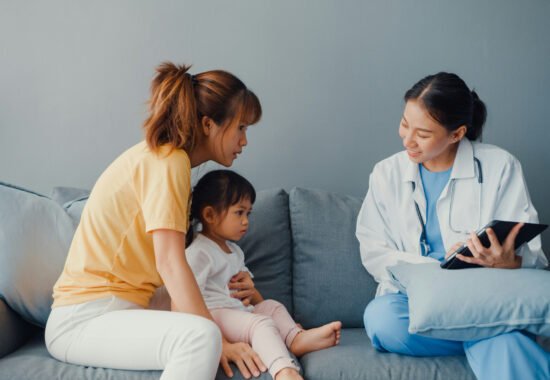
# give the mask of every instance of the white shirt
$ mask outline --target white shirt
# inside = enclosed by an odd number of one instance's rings
[[[492,145],[477,143],[461,139],[448,184],[443,190],[437,203],[437,212],[442,238],[446,251],[456,243],[467,241],[470,231],[479,229],[493,219],[524,222],[538,223],[538,215],[530,199],[519,161],[507,151]],[[415,209],[414,201],[418,204],[424,221],[426,218],[426,202],[417,164],[411,161],[404,150],[376,164],[370,176],[369,189],[358,216],[356,234],[360,244],[361,257],[363,265],[379,284],[376,296],[399,291],[392,283],[386,268],[401,263],[417,263],[438,262],[433,258],[422,256],[420,242],[422,226]],[[525,244],[516,253],[522,256],[522,267],[541,268],[547,266],[548,262],[542,250],[540,236]],[[474,158],[478,159],[481,165],[481,177]]]
[[[242,270],[252,274],[245,265],[243,252],[238,245],[229,241],[225,242],[232,252],[228,253],[224,252],[216,243],[202,234],[198,234],[190,246],[186,248],[186,254],[187,260],[193,272],[205,302],[208,309],[225,308],[239,309],[249,311],[254,310],[252,305],[246,306],[239,300],[230,296],[231,292],[228,286],[230,279]]]

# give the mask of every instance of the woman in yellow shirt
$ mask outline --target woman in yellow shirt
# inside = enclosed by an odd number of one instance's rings
[[[191,168],[210,160],[229,167],[247,144],[246,129],[261,118],[261,108],[258,98],[238,78],[227,72],[218,70],[192,75],[188,72],[189,67],[164,63],[159,66],[151,87],[150,112],[144,124],[145,140],[130,148],[115,160],[98,179],[91,193],[74,236],[63,272],[54,286],[52,311],[47,323],[45,338],[49,352],[59,360],[76,364],[108,368],[142,370],[164,370],[160,379],[214,379],[220,359],[227,375],[232,376],[228,361],[235,362],[246,377],[266,368],[249,346],[243,343],[232,344],[223,340],[206,307],[185,256],[185,236],[188,226]],[[165,285],[172,300],[172,312],[147,309],[156,288]]]

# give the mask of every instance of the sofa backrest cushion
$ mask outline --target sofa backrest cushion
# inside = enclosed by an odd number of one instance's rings
[[[259,190],[250,218],[249,230],[243,239],[237,242],[244,252],[247,267],[253,272],[255,285],[264,298],[277,300],[284,304],[291,313],[293,309],[292,300],[292,246],[289,215],[288,194],[282,189]]]
[[[367,304],[374,296],[377,284],[364,268],[361,262],[358,242],[355,236],[356,220],[362,202],[359,198],[318,190],[295,188],[290,191],[289,199],[293,244],[293,297],[295,318],[307,328],[318,326],[334,320],[340,320],[345,327],[363,327],[363,311]]]
[[[80,221],[81,215],[88,199],[88,196],[87,196],[71,201],[64,203],[63,207],[64,207],[67,213],[71,219],[76,229]]]
[[[58,187],[54,187],[51,192],[50,197],[61,205],[65,205],[66,203],[75,201],[75,200],[87,198],[89,195],[90,191],[86,189],[77,188],[71,187],[60,186]]]
[[[292,290],[291,249],[292,251],[288,201],[288,195],[282,188],[258,191],[256,199],[250,219],[250,225],[248,233],[237,243],[244,250],[247,267],[253,272],[255,285],[265,298],[275,299],[281,302],[292,312]],[[77,198],[70,201],[66,196],[64,206],[76,227],[79,222],[81,214],[87,200],[85,190],[58,187],[56,191],[59,195],[71,194]]]
[[[44,326],[50,311],[53,285],[62,271],[75,228],[70,217],[58,203],[45,196],[11,185],[0,183],[0,295],[10,307],[26,320],[38,326]]]

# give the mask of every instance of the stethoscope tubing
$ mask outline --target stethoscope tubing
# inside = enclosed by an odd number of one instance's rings
[[[430,247],[427,240],[426,226],[421,213],[418,203],[414,201],[417,217],[421,225],[422,229],[420,239],[421,248],[423,256],[428,255],[430,251]],[[449,184],[451,193],[450,209],[449,216],[449,228],[454,232],[459,233],[462,231],[455,230],[452,225],[451,220],[451,216],[454,197],[454,180],[450,179],[451,183]],[[480,187],[483,183],[483,175],[482,168],[480,160],[476,157],[474,157],[474,161],[476,165],[477,171],[477,177]],[[412,191],[414,194],[416,187],[415,181],[411,182],[412,186]],[[480,208],[479,212],[481,212],[481,193],[480,196]]]

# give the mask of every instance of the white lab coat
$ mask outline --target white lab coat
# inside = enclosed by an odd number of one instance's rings
[[[448,184],[443,190],[436,205],[442,239],[446,251],[456,243],[466,241],[470,231],[477,230],[494,219],[538,223],[537,213],[530,199],[519,161],[505,150],[492,145],[472,142],[464,138],[460,142]],[[398,291],[397,287],[393,285],[386,269],[399,263],[419,263],[438,262],[433,258],[422,256],[420,242],[422,227],[416,212],[414,201],[419,205],[423,220],[426,220],[426,201],[417,163],[412,162],[404,150],[376,164],[370,176],[369,189],[358,216],[356,234],[359,241],[362,263],[378,283],[377,296]],[[542,250],[540,235],[520,248],[517,254],[522,256],[522,267],[541,268],[547,266],[548,262]],[[483,183],[478,183],[478,172],[474,156],[481,162]]]

